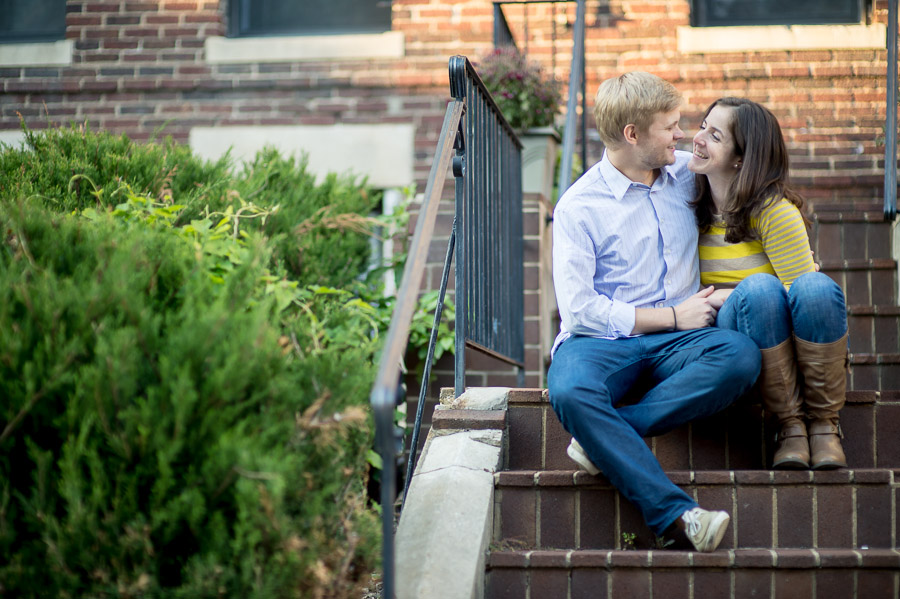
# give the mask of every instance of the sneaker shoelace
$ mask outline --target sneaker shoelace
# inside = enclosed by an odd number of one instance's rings
[[[693,538],[695,536],[700,532],[701,526],[696,509],[685,513],[683,519],[687,527],[687,532],[689,536]]]

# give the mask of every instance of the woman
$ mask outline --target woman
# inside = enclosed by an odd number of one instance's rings
[[[788,186],[788,156],[779,124],[771,112],[755,102],[740,98],[721,98],[710,106],[693,141],[693,155],[688,168],[697,174],[697,193],[694,204],[700,229],[700,264],[702,285],[715,285],[717,294],[727,298],[717,316],[716,326],[737,330],[751,337],[761,349],[762,367],[759,384],[765,408],[780,421],[773,467],[791,469],[827,469],[845,467],[838,413],[844,404],[847,357],[847,321],[843,290],[828,277],[814,270],[801,197]],[[798,384],[798,370],[803,382]]]

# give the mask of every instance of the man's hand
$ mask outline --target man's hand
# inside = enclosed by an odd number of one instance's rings
[[[725,299],[720,296],[714,296],[715,289],[712,285],[695,294],[674,308],[677,324],[677,330],[689,330],[707,327],[714,324],[718,309],[723,305]]]

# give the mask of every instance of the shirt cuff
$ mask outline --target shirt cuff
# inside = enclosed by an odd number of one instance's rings
[[[631,336],[633,330],[635,325],[635,307],[625,302],[613,300],[609,314],[608,325],[608,336],[614,338]]]

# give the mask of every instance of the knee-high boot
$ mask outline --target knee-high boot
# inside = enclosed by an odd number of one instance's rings
[[[780,426],[772,468],[785,469],[809,469],[810,453],[806,429],[802,416],[793,340],[790,338],[772,348],[761,350],[762,368],[759,380],[759,386],[765,409],[776,417]]]
[[[839,412],[844,405],[846,397],[846,372],[848,360],[847,333],[835,342],[822,344],[804,341],[795,336],[798,369],[803,378],[803,395],[806,411],[810,420],[809,441],[811,456],[811,465],[813,469],[830,469],[846,467],[846,459],[841,444],[842,433],[839,424]]]

